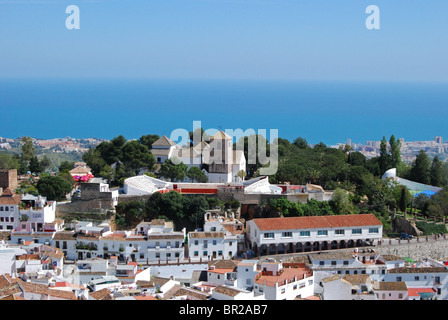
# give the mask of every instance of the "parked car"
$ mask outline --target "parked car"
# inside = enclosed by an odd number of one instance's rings
[[[400,235],[400,239],[403,240],[412,239],[413,237],[414,236],[406,233],[401,233]]]

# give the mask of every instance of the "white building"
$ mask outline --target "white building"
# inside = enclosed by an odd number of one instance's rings
[[[372,214],[357,214],[355,215],[339,215],[279,218],[264,218],[247,221],[246,226],[246,235],[253,250],[261,254],[269,254],[298,252],[320,250],[336,249],[350,247],[357,247],[366,244],[372,244],[376,241],[382,239],[382,223]]]
[[[282,262],[271,259],[266,259],[260,263],[260,273],[256,276],[254,290],[255,294],[264,294],[267,300],[293,300],[297,298],[307,298],[314,295],[314,278],[313,273],[309,268],[304,265],[297,265],[294,267],[285,268]]]
[[[209,210],[204,215],[204,231],[188,232],[188,246],[189,258],[193,260],[230,259],[236,256],[239,249],[238,246],[244,244],[244,224],[235,218],[235,214],[233,213],[222,212],[219,210]]]
[[[197,232],[188,232],[188,250],[190,259],[196,261],[200,260],[223,259],[231,259],[236,255],[237,249],[237,237],[230,234],[226,234],[226,232],[204,232],[201,231]]]
[[[153,143],[151,151],[156,160],[156,163],[160,164],[164,163],[167,159],[171,159],[175,158],[187,165],[188,168],[197,167],[203,170],[209,181],[207,182],[214,183],[239,182],[243,180],[237,175],[240,170],[246,170],[246,159],[242,150],[233,150],[233,138],[221,130],[210,137],[209,143],[202,141],[194,146],[190,147],[185,147],[178,145],[166,136],[163,136]]]
[[[405,282],[408,288],[430,288],[434,290],[434,295],[437,299],[442,300],[448,299],[448,271],[445,266],[424,266],[420,267],[405,267],[389,269],[384,277],[384,281],[390,281]]]
[[[392,281],[390,282],[386,281],[382,281],[374,284],[375,295],[377,300],[409,300],[408,289],[406,283],[402,281]]]
[[[4,190],[0,189],[0,231],[7,230],[11,230],[15,229],[16,225],[18,224],[20,215],[19,212],[19,207],[21,200],[21,195],[16,195],[13,191],[8,188]]]
[[[376,300],[376,296],[374,290],[373,283],[369,275],[365,274],[361,274],[359,275],[336,275],[322,279],[323,285],[323,295],[322,293],[323,300]]]
[[[19,231],[32,231],[43,232],[48,231],[45,229],[46,223],[52,223],[55,219],[56,205],[56,201],[47,201],[45,197],[27,195],[22,198],[22,202],[29,202],[35,204],[25,209],[20,209],[20,223],[17,229]]]
[[[255,283],[255,278],[260,272],[257,265],[259,261],[253,260],[243,260],[238,263],[237,274],[237,288],[248,290],[253,290]]]

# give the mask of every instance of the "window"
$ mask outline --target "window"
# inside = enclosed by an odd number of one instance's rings
[[[400,300],[401,299],[403,298],[403,294],[401,293],[400,292],[398,296]]]
[[[335,231],[335,235],[344,235],[345,234],[345,230],[341,229],[336,229]]]
[[[415,276],[414,279],[415,281],[419,281],[419,276]]]
[[[320,236],[326,236],[328,235],[328,231],[326,230],[318,230],[318,231],[317,235]]]
[[[203,256],[207,256],[208,255],[208,251],[203,251]]]
[[[349,263],[349,261],[343,261],[343,265],[348,265]]]
[[[292,232],[282,232],[282,238],[292,238]]]
[[[194,251],[194,255],[196,258],[199,254],[198,253],[198,251]]]
[[[274,239],[274,233],[264,233],[264,239]]]
[[[397,278],[396,276],[396,281],[399,282],[403,281],[402,280],[402,277],[398,276]]]
[[[199,244],[198,240],[195,240],[194,243],[194,245],[198,246],[197,245]]]
[[[309,237],[310,235],[310,231],[300,231],[300,236],[303,237]]]
[[[325,261],[319,261],[319,265],[322,266],[325,264]]]
[[[213,245],[217,245],[217,240],[213,240]]]
[[[362,229],[352,229],[352,234],[362,234]]]
[[[379,233],[379,229],[376,227],[374,228],[369,228],[369,233]]]
[[[331,265],[334,266],[336,266],[336,261],[331,261]]]

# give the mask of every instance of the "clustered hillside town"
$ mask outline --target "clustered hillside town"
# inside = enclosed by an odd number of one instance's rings
[[[295,203],[324,203],[332,200],[336,193],[311,183],[300,185],[271,183],[266,175],[247,179],[240,173],[246,170],[247,161],[243,152],[233,152],[230,163],[218,164],[210,163],[202,151],[209,147],[206,143],[181,149],[165,135],[153,141],[151,151],[158,166],[165,163],[174,156],[192,167],[196,166],[208,178],[203,183],[190,178],[167,181],[143,171],[123,180],[122,187],[112,186],[106,178],[94,175],[85,162],[79,162],[68,172],[75,182],[63,199],[52,199],[50,195],[28,193],[19,187],[24,179],[36,179],[31,175],[19,175],[16,169],[0,169],[0,300],[257,300],[448,300],[448,257],[442,249],[448,243],[445,234],[425,235],[413,232],[413,222],[406,220],[398,237],[385,237],[383,222],[374,213],[305,215],[295,216],[282,215],[261,217],[247,207],[272,200],[287,199]],[[236,205],[205,210],[196,216],[194,231],[171,220],[164,213],[148,220],[138,215],[139,209],[135,207],[132,221],[124,227],[116,222],[119,207],[142,199],[147,200],[157,194],[174,194],[186,197],[201,195]],[[384,177],[419,192],[440,192],[440,188],[399,178],[394,170],[386,172]],[[231,147],[226,134],[221,131],[211,138],[221,140],[226,155]],[[427,254],[425,245],[437,248],[439,255],[435,257]],[[411,254],[411,245],[421,251],[419,255]],[[105,219],[100,221],[90,218],[96,213]]]

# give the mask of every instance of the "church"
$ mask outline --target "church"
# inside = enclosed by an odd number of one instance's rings
[[[152,144],[151,151],[156,160],[156,163],[160,164],[164,163],[167,159],[177,158],[189,168],[194,166],[200,168],[208,178],[208,182],[213,183],[241,182],[243,180],[237,175],[240,170],[246,171],[246,160],[243,150],[233,150],[232,137],[221,130],[209,137],[209,142],[202,141],[191,147],[180,146],[167,137],[163,136]]]

